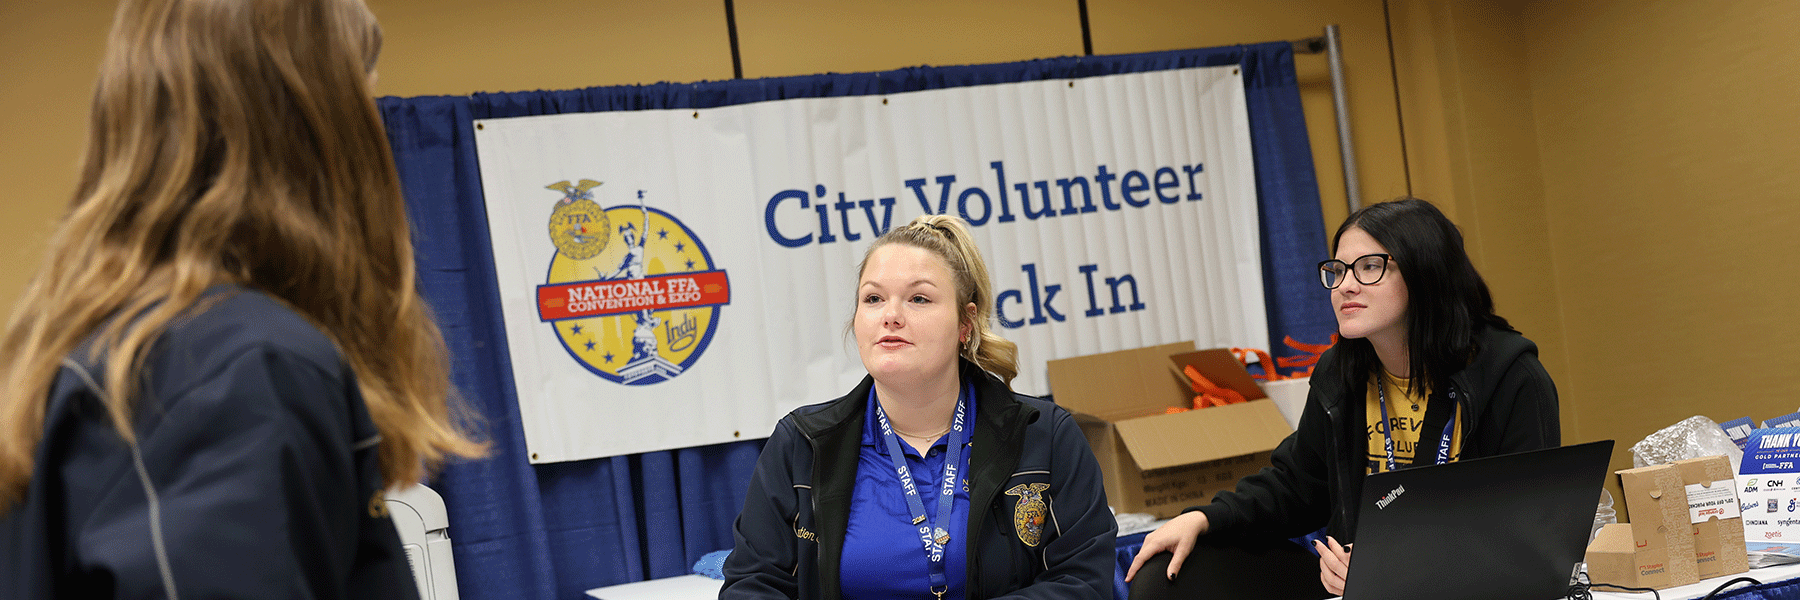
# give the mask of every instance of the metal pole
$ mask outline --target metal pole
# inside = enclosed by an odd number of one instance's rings
[[[1325,38],[1329,63],[1342,166],[1343,166],[1347,204],[1351,213],[1361,208],[1358,177],[1353,148],[1340,48],[1338,25],[1332,24],[1325,27]]]

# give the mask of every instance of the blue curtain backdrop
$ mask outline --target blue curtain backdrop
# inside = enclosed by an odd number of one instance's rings
[[[414,224],[422,289],[440,317],[452,355],[456,383],[494,445],[492,458],[449,466],[432,484],[446,499],[461,598],[472,600],[580,598],[588,588],[684,574],[702,554],[732,546],[731,528],[761,444],[761,440],[574,462],[534,465],[528,463],[503,328],[473,135],[474,119],[602,111],[706,108],[789,98],[854,96],[1026,81],[1065,79],[1237,63],[1243,69],[1255,160],[1271,350],[1282,356],[1282,337],[1323,344],[1335,328],[1324,289],[1316,283],[1314,264],[1326,255],[1321,211],[1289,43],[1271,43],[1211,49],[1037,60],[1016,63],[700,83],[605,87],[566,91],[479,94],[465,97],[384,98],[380,100]]]

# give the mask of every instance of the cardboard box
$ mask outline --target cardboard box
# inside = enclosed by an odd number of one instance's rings
[[[1748,568],[1743,522],[1736,493],[1736,483],[1729,459],[1721,455],[1673,462],[1681,475],[1689,505],[1689,516],[1694,538],[1698,577],[1703,579],[1746,572]]]
[[[1634,544],[1632,526],[1625,523],[1604,524],[1587,548],[1584,559],[1587,564],[1589,581],[1625,587],[1662,589],[1672,586],[1668,569],[1668,555],[1665,548],[1638,547]]]
[[[1640,582],[1661,583],[1661,585],[1640,585],[1657,589],[1694,583],[1699,580],[1695,552],[1695,543],[1687,498],[1680,471],[1673,465],[1658,465],[1617,471],[1630,516],[1630,525]],[[1661,560],[1666,581],[1654,576],[1656,560]],[[1610,582],[1594,576],[1593,581]]]
[[[1049,379],[1055,402],[1075,414],[1102,468],[1109,503],[1119,513],[1148,513],[1160,518],[1174,517],[1187,507],[1208,503],[1215,492],[1235,487],[1237,480],[1268,465],[1270,452],[1293,430],[1228,349],[1195,351],[1192,341],[1174,344],[1049,361]],[[1169,414],[1170,407],[1191,408],[1194,395],[1182,370],[1190,364],[1216,384],[1242,394],[1249,402]]]

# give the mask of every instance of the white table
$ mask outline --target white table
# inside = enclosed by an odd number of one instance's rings
[[[1692,600],[1701,598],[1719,586],[1737,577],[1750,577],[1763,584],[1800,578],[1800,564],[1790,564],[1757,569],[1752,569],[1747,572],[1702,580],[1697,583],[1658,590],[1661,600]],[[1594,600],[1648,600],[1658,597],[1649,592],[1621,592],[1598,588],[1591,590]],[[1752,585],[1748,583],[1742,583],[1732,587],[1733,590]],[[1340,596],[1331,600],[1343,600]]]
[[[690,574],[681,576],[643,581],[591,589],[586,591],[586,595],[597,600],[712,600],[717,598],[723,582],[703,576]],[[1119,532],[1120,537],[1153,530],[1169,520],[1165,519],[1146,523]]]
[[[675,577],[650,580],[592,589],[587,591],[587,595],[598,600],[711,600],[717,598],[722,581],[692,574]],[[1769,583],[1800,578],[1800,564],[1789,564],[1751,570],[1747,572],[1703,580],[1697,583],[1659,590],[1662,600],[1692,600],[1701,598],[1719,586],[1736,577],[1750,577],[1762,583]],[[1655,597],[1647,592],[1638,593],[1596,589],[1591,592],[1595,600],[1644,600]],[[1750,584],[1738,584],[1734,589]]]
[[[599,600],[712,600],[718,597],[723,581],[699,575],[689,575],[649,580],[586,590],[586,595]]]

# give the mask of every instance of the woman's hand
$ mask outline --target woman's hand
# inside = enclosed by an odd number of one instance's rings
[[[1322,584],[1328,592],[1338,596],[1343,595],[1351,553],[1350,547],[1341,545],[1332,537],[1327,536],[1327,542],[1323,543],[1315,540],[1313,543],[1320,556],[1320,575]]]
[[[1150,558],[1164,551],[1172,552],[1172,556],[1166,575],[1168,579],[1173,580],[1185,559],[1192,550],[1199,536],[1205,533],[1209,527],[1209,523],[1204,513],[1197,511],[1182,514],[1161,526],[1146,536],[1144,543],[1136,555],[1126,575],[1126,581],[1131,581],[1141,566]]]

